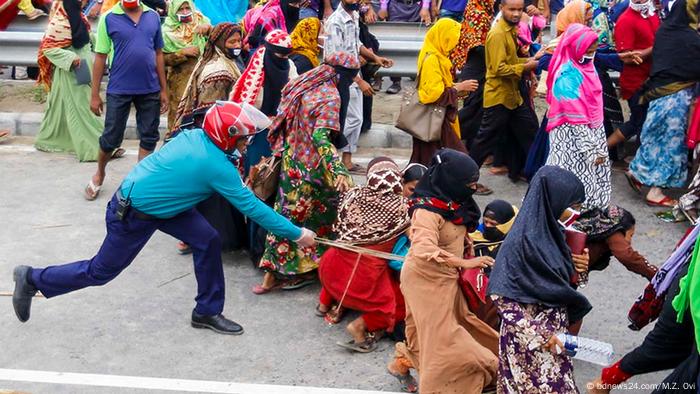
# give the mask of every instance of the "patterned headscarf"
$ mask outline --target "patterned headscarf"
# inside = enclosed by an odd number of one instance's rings
[[[206,43],[206,38],[195,32],[197,26],[205,23],[209,23],[209,20],[197,10],[193,1],[189,0],[173,0],[169,6],[167,16],[162,26],[162,33],[164,44],[163,53],[174,53],[182,49],[193,46],[197,46],[201,53]],[[185,23],[180,22],[177,15],[180,8],[184,3],[190,6],[192,14],[192,21]]]
[[[309,168],[316,168],[320,160],[320,156],[313,144],[312,137],[313,130],[304,129],[301,124],[309,121],[310,113],[300,113],[306,107],[302,101],[302,95],[308,100],[316,100],[320,104],[325,104],[330,100],[334,101],[332,110],[314,114],[315,128],[324,127],[332,130],[339,131],[340,127],[339,113],[340,109],[340,98],[335,86],[322,86],[335,79],[338,74],[334,67],[339,66],[351,69],[359,69],[360,65],[357,57],[344,52],[337,52],[325,60],[324,64],[309,71],[289,82],[282,91],[282,99],[278,110],[278,114],[270,128],[269,140],[273,153],[280,154],[284,150],[285,140],[289,141],[290,148],[294,150],[293,158],[302,162]],[[307,94],[315,90],[314,94]]]
[[[180,126],[183,118],[190,115],[194,112],[214,104],[211,102],[207,103],[200,100],[200,84],[203,79],[217,75],[217,80],[222,79],[234,80],[240,77],[240,71],[235,64],[235,62],[227,57],[225,43],[233,34],[237,33],[242,35],[242,30],[240,24],[226,23],[222,23],[215,26],[210,33],[204,52],[195,67],[190,77],[188,84],[179,104],[175,124],[172,131],[177,130]]]
[[[238,80],[231,93],[230,100],[239,103],[246,103],[254,105],[263,85],[265,79],[264,62],[264,57],[266,50],[266,46],[262,46],[255,51],[248,65]],[[265,42],[273,46],[291,50],[292,44],[290,36],[282,30],[272,30],[265,38]]]
[[[299,22],[290,36],[292,41],[292,52],[298,54],[305,56],[311,63],[316,68],[320,63],[318,57],[320,50],[318,44],[318,37],[321,26],[321,21],[317,18],[306,18]]]
[[[55,48],[64,48],[72,46],[76,48],[81,48],[89,42],[89,37],[90,25],[87,19],[80,11],[80,4],[78,0],[56,0],[53,3],[49,16],[49,22],[45,33],[40,43],[37,62],[39,67],[39,74],[38,83],[44,86],[47,91],[51,86],[54,66],[44,54],[44,50]]]
[[[473,48],[484,45],[494,16],[493,0],[470,0],[467,4],[464,14],[459,40],[457,46],[451,53],[450,58],[455,69],[459,70],[463,68],[468,58],[469,51]]]
[[[341,195],[341,201],[338,207],[338,219],[333,229],[338,235],[338,241],[351,243],[356,245],[381,243],[392,239],[404,232],[411,222],[408,213],[408,201],[402,194],[401,171],[395,162],[387,157],[381,157],[373,160],[368,167],[367,185],[354,187]]]

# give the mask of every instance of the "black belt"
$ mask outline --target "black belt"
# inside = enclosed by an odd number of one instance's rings
[[[133,217],[137,219],[146,221],[159,220],[160,218],[139,211],[132,206],[129,209],[131,210],[132,214]],[[121,184],[116,192],[116,196],[119,200],[124,201],[125,199],[122,194],[121,191]]]

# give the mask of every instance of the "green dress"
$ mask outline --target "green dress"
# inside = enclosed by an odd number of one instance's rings
[[[316,232],[319,237],[327,238],[331,235],[332,227],[337,215],[338,193],[333,185],[339,175],[350,176],[329,139],[330,129],[318,128],[312,133],[312,142],[322,159],[317,168],[308,168],[302,162],[292,159],[293,150],[289,148],[289,141],[285,142],[280,172],[279,191],[274,207],[275,211],[288,218],[296,225],[305,227]],[[281,277],[303,274],[317,269],[319,260],[324,250],[320,247],[301,248],[293,241],[268,234],[266,241],[265,250],[260,262],[260,267]]]
[[[35,142],[35,147],[39,150],[49,152],[66,152],[75,153],[79,161],[97,161],[99,150],[99,139],[104,128],[102,120],[91,112],[90,107],[91,89],[90,85],[77,85],[74,72],[70,69],[73,61],[77,58],[85,59],[92,70],[93,57],[88,44],[79,50],[72,47],[64,48],[52,48],[44,50],[44,54],[54,66],[51,89],[47,98],[47,106],[38,137]]]

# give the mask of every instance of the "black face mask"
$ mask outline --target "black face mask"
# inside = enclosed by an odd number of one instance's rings
[[[360,4],[358,3],[350,4],[343,2],[342,5],[345,10],[349,12],[358,11],[359,11],[360,7]]]
[[[240,48],[227,48],[228,57],[232,59],[235,59],[239,57],[242,51],[242,49]]]
[[[485,238],[490,241],[495,242],[502,241],[505,237],[506,235],[497,228],[495,227],[487,227],[485,225],[482,233],[484,237]]]

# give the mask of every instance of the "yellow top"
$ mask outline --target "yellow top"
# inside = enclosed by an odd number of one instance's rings
[[[517,36],[517,28],[509,24],[502,17],[488,33],[485,46],[486,70],[486,80],[484,88],[484,108],[502,105],[511,110],[516,108],[524,102],[520,93],[519,84],[523,71],[523,66],[527,59],[518,57],[516,44]]]
[[[446,88],[451,88],[454,84],[452,69],[452,64],[449,58],[450,53],[458,44],[461,25],[457,22],[448,18],[444,18],[437,21],[427,32],[418,59],[419,86],[417,87],[419,101],[424,104],[430,104],[439,100]],[[461,137],[458,122],[453,122],[453,128],[457,136]]]

